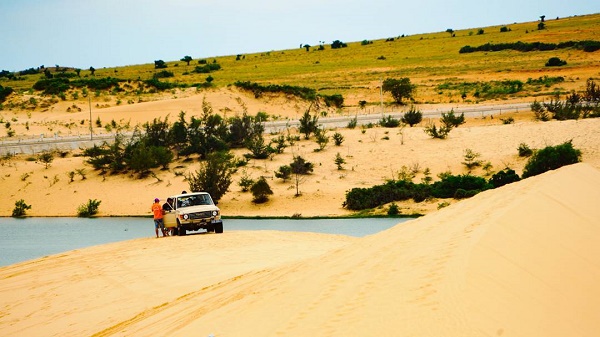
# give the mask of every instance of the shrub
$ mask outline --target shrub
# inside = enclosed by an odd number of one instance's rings
[[[355,117],[351,119],[348,123],[347,127],[350,129],[354,129],[357,125],[357,117]]]
[[[489,183],[495,188],[514,182],[521,180],[517,173],[513,170],[509,168],[505,168],[505,169],[496,173],[490,178]]]
[[[291,166],[287,165],[284,165],[279,167],[278,171],[275,172],[275,177],[278,178],[282,179],[284,182],[290,179],[291,178],[292,170]]]
[[[567,64],[567,62],[557,57],[552,57],[547,61],[545,65],[546,67],[557,66],[562,66]]]
[[[335,145],[340,147],[344,140],[344,136],[338,132],[335,132],[333,136],[334,142]]]
[[[436,126],[434,123],[430,123],[429,125],[425,127],[424,132],[433,138],[441,139],[445,139],[448,135],[452,128],[445,125],[438,128]]]
[[[1,84],[0,86],[0,103],[4,102],[4,101],[14,90],[10,87],[3,87]]]
[[[534,116],[535,120],[542,121],[549,121],[550,117],[543,105],[536,100],[530,105],[531,111],[535,112],[534,113]]]
[[[520,157],[528,157],[532,155],[533,154],[533,150],[525,143],[520,143],[518,149],[518,153]]]
[[[478,167],[482,165],[482,161],[477,159],[482,155],[479,153],[475,152],[471,149],[467,148],[464,153],[464,160],[462,163],[469,171],[476,167]]]
[[[248,192],[250,189],[255,183],[255,181],[251,178],[248,176],[247,172],[244,172],[238,184],[241,188],[242,192]]]
[[[332,106],[338,108],[342,108],[344,103],[344,99],[342,95],[340,94],[336,94],[332,95],[320,95],[323,99],[327,107],[331,107]]]
[[[346,162],[340,154],[341,153],[337,153],[335,158],[334,161],[336,165],[338,170],[343,170],[343,164],[347,163]]]
[[[441,121],[444,126],[451,128],[458,127],[463,124],[465,123],[465,118],[463,113],[459,116],[455,116],[453,109],[451,109],[451,111],[447,113],[442,113],[440,121]]]
[[[400,124],[400,120],[394,118],[390,115],[384,117],[379,121],[379,125],[383,126],[381,127],[393,128],[398,127]]]
[[[12,217],[21,217],[25,216],[26,212],[26,210],[31,209],[31,205],[26,204],[23,199],[19,200],[15,202],[15,207],[12,212]]]
[[[408,124],[411,128],[414,125],[418,124],[422,121],[422,117],[423,115],[421,111],[416,109],[414,106],[411,106],[408,112],[407,112],[402,116],[401,121],[406,124]]]
[[[400,214],[400,210],[397,204],[393,203],[389,206],[387,214],[390,216],[395,216]]]
[[[448,174],[442,176],[441,180],[432,184],[431,195],[437,198],[454,198],[457,194],[457,189],[461,189],[467,192],[459,192],[458,195],[462,198],[472,196],[481,191],[493,188],[484,178],[470,175],[457,175],[457,176]]]
[[[50,151],[44,151],[38,155],[38,160],[44,164],[46,169],[50,166],[54,158],[54,154]]]
[[[273,194],[273,192],[270,187],[268,183],[264,177],[261,177],[257,182],[253,184],[251,188],[251,192],[253,195],[253,200],[251,200],[255,203],[263,203],[267,201],[268,201],[268,196]]]
[[[154,74],[153,77],[154,78],[158,79],[159,78],[163,78],[174,77],[174,76],[173,72],[167,71],[168,70],[164,70]]]
[[[78,217],[91,217],[97,214],[98,212],[98,208],[101,202],[100,200],[93,199],[89,199],[87,203],[88,204],[82,204],[77,208]]]
[[[547,171],[556,169],[566,165],[577,163],[581,161],[581,151],[574,148],[571,141],[555,146],[549,146],[535,152],[533,154],[525,166],[523,173],[523,178],[534,176],[543,173]]]

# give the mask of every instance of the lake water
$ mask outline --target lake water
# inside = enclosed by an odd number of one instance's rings
[[[154,227],[152,218],[68,218],[26,218],[22,219],[8,218],[0,218],[0,266],[4,266],[57,253],[102,244],[154,236]],[[311,232],[333,234],[339,234],[360,237],[376,233],[389,228],[399,223],[411,220],[410,218],[368,218],[364,219],[305,219],[299,220],[277,219],[224,219],[224,230],[270,230]]]

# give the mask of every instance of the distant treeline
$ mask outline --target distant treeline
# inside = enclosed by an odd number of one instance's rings
[[[588,41],[570,41],[558,43],[559,44],[553,43],[536,42],[528,43],[523,42],[507,43],[503,43],[495,44],[489,43],[476,47],[472,47],[468,45],[463,47],[459,51],[459,53],[486,52],[493,51],[513,50],[523,52],[536,51],[547,51],[560,49],[573,48],[585,51],[586,52],[592,52],[600,50],[600,41],[586,40]]]
[[[252,92],[255,96],[257,98],[261,97],[263,93],[283,93],[296,96],[308,100],[314,100],[316,97],[316,90],[311,88],[287,85],[275,85],[277,84],[262,85],[254,82],[244,81],[237,81],[233,84],[238,88]]]

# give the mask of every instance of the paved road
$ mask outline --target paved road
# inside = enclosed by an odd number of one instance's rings
[[[93,135],[91,140],[89,135],[70,136],[58,137],[45,137],[16,140],[8,140],[0,141],[0,155],[13,154],[35,154],[44,151],[53,149],[66,150],[72,150],[90,147],[94,145],[99,145],[105,142],[110,142],[114,140],[115,134],[111,134]],[[528,111],[530,108],[530,103],[513,103],[509,104],[466,106],[457,105],[453,107],[436,108],[425,109],[421,110],[424,119],[441,117],[441,113],[447,112],[452,108],[456,114],[464,113],[468,117],[495,115],[511,111]],[[352,118],[357,117],[357,125],[363,125],[371,123],[376,124],[381,120],[382,114],[376,113],[371,114],[320,118],[319,123],[324,126],[329,128],[338,127],[346,127],[348,123]],[[285,121],[277,121],[265,123],[265,130],[269,133],[273,133],[282,131],[289,127],[295,127],[299,126],[299,120],[287,120]],[[397,112],[385,112],[384,115],[399,119],[403,115],[404,109]]]

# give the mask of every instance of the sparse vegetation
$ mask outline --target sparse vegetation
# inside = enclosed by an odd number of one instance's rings
[[[566,142],[556,146],[549,146],[534,152],[525,166],[522,177],[526,178],[543,173],[550,170],[554,170],[566,165],[574,164],[581,161],[581,151],[574,148],[571,141]]]
[[[87,203],[83,204],[80,205],[77,209],[78,218],[79,217],[92,217],[98,213],[98,209],[101,202],[100,200],[93,199],[89,199]]]

